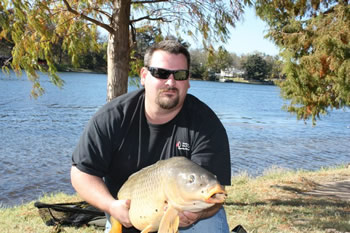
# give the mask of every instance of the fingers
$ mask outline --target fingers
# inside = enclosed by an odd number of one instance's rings
[[[115,218],[120,223],[125,227],[127,227],[127,228],[132,226],[131,222],[129,218],[129,212],[131,200],[115,200],[110,207],[110,209],[109,214]]]
[[[200,219],[200,218],[202,214],[201,212],[195,212],[197,213],[185,211],[180,213],[179,214],[180,222],[179,226],[182,227],[186,227],[191,225]]]

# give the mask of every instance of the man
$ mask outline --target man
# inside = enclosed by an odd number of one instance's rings
[[[131,174],[159,160],[175,156],[185,156],[212,172],[217,176],[222,185],[230,185],[231,174],[229,148],[227,136],[225,129],[215,114],[210,108],[195,97],[187,93],[190,86],[189,79],[190,56],[188,51],[179,43],[173,40],[166,40],[152,46],[146,51],[144,62],[145,66],[140,71],[141,83],[144,88],[121,96],[108,103],[99,110],[89,122],[72,156],[73,164],[71,171],[72,184],[81,197],[91,204],[111,215],[129,230],[124,232],[139,232],[133,228],[128,215],[130,200],[115,200],[116,194],[121,186]],[[225,233],[229,232],[225,213],[222,205],[217,204],[211,208],[198,213],[184,212],[180,214],[180,233]],[[106,232],[108,232],[109,225],[107,221]]]

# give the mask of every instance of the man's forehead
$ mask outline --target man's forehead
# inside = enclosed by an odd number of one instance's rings
[[[150,62],[150,66],[157,65],[159,65],[160,62],[171,64],[172,63],[180,63],[178,62],[184,63],[184,64],[187,68],[187,59],[185,55],[181,53],[175,54],[176,53],[172,53],[162,50],[156,50],[152,55]]]

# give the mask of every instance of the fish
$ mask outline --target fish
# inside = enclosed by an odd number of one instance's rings
[[[204,168],[187,158],[182,156],[177,156],[165,160],[161,160],[136,172],[130,176],[120,189],[116,197],[120,200],[131,200],[129,212],[129,217],[132,225],[143,233],[155,232],[162,233],[177,233],[179,225],[179,213],[183,211],[198,212],[211,207],[217,203],[224,203],[227,195],[223,187],[218,181],[216,176]],[[112,227],[109,233],[121,233],[122,229],[121,224],[111,216]]]

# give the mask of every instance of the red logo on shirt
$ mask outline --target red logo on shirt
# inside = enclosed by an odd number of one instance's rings
[[[176,148],[179,150],[184,150],[189,151],[190,149],[190,145],[188,143],[179,141],[176,143]]]

